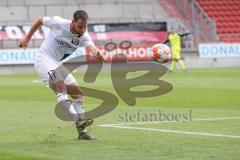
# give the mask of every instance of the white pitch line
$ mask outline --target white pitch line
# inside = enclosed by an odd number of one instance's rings
[[[166,133],[174,133],[179,134],[196,135],[206,136],[219,137],[236,138],[240,139],[240,136],[228,135],[215,133],[211,133],[197,132],[190,132],[177,130],[161,129],[147,128],[135,127],[121,126],[105,125],[101,125],[99,126],[106,127],[116,128],[125,129],[137,130],[152,131],[156,131]]]
[[[140,130],[151,131],[155,131],[167,133],[175,133],[180,134],[195,135],[208,136],[219,137],[236,138],[240,138],[240,136],[220,134],[218,133],[214,133],[196,132],[191,132],[176,130],[163,129],[145,128],[139,127],[125,126],[123,125],[140,124],[153,124],[174,122],[178,122],[176,121],[161,121],[157,122],[143,122],[127,123],[109,124],[102,125],[98,125],[98,126],[103,127],[118,128],[123,129]],[[240,119],[240,117],[218,117],[220,118],[215,118],[197,119],[193,119],[193,121],[210,121],[227,120],[236,119]],[[189,121],[184,121],[187,122],[191,122]]]
[[[178,121],[154,121],[150,122],[148,121],[146,122],[138,122],[126,123],[122,123],[108,124],[104,124],[107,125],[117,126],[128,125],[132,125],[137,124],[135,125],[142,124],[156,124],[169,123],[173,123]],[[191,122],[189,121],[184,121],[187,122]]]
[[[137,124],[135,125],[142,124],[156,124],[169,123],[173,123],[180,122],[178,123],[185,122],[192,122],[190,121],[151,121],[151,122],[149,121],[147,122],[138,122],[126,123],[122,123],[108,124],[105,125],[111,125],[115,126],[115,125],[119,126],[124,125],[132,125]],[[240,117],[220,117],[218,118],[214,118],[198,119],[194,119],[191,121],[212,121],[225,120],[240,119]]]
[[[213,118],[199,119],[193,119],[193,121],[211,121],[224,120],[229,120],[236,119],[240,119],[240,117],[220,117],[218,118]]]

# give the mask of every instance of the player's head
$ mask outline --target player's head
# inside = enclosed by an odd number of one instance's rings
[[[173,27],[171,27],[170,32],[172,34],[176,33],[176,29]]]
[[[72,25],[73,23],[73,28],[74,32],[75,32],[80,36],[82,36],[86,30],[87,26],[88,16],[86,12],[82,10],[78,10],[74,12],[73,16]]]

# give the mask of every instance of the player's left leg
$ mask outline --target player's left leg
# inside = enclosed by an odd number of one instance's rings
[[[77,138],[81,139],[85,139],[92,140],[96,138],[91,136],[86,132],[86,130],[85,128],[93,123],[93,121],[92,119],[88,119],[84,117],[84,103],[83,105],[84,99],[83,93],[81,90],[76,81],[74,81],[70,80],[73,82],[71,83],[66,85],[68,95],[69,95],[72,97],[73,101],[72,100],[72,105],[76,111],[78,118],[79,116],[78,121],[75,122],[77,130],[78,130],[79,137]],[[69,75],[66,79],[66,81],[69,81],[69,79],[74,79],[72,75]]]
[[[178,62],[181,68],[181,69],[186,70],[186,68],[184,62],[181,60],[178,61]]]
[[[176,49],[175,53],[176,51],[176,57],[178,60],[178,64],[179,64],[181,69],[186,70],[185,64],[184,63],[180,58],[181,53],[181,49],[179,48],[180,49]]]

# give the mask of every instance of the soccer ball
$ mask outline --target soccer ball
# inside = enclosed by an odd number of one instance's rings
[[[170,59],[171,61],[171,55],[172,57],[171,50],[168,46],[164,44],[159,43],[154,45],[153,45],[151,49],[152,50],[153,58],[156,62],[165,63],[169,61]]]

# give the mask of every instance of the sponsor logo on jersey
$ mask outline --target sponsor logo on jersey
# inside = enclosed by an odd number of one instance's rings
[[[64,48],[69,50],[73,52],[77,49],[77,48],[66,42],[56,39],[55,38],[56,43],[62,48]]]
[[[75,45],[79,45],[80,41],[79,43],[79,38],[77,37],[73,37],[71,43]]]

